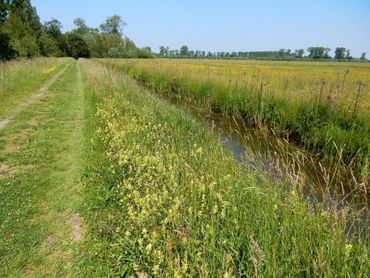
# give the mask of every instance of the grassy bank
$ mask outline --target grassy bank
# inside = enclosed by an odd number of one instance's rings
[[[71,60],[60,58],[36,58],[38,59],[4,62],[0,62],[0,117],[4,116],[9,111],[10,111],[25,100],[43,85],[47,81],[67,64]]]
[[[370,70],[368,65],[341,64],[339,69],[337,64],[329,63],[292,63],[291,67],[287,62],[258,62],[254,64],[239,62],[213,62],[157,60],[151,61],[133,60],[103,60],[106,64],[128,73],[138,81],[152,90],[171,97],[176,97],[193,105],[225,114],[241,116],[248,125],[263,126],[273,130],[277,134],[301,145],[313,153],[319,155],[326,160],[334,162],[340,160],[353,169],[357,175],[367,179],[369,174],[370,122],[368,88],[362,84],[370,81]]]
[[[94,62],[84,60],[83,65],[87,91],[96,105],[95,118],[91,123],[96,131],[90,151],[85,181],[87,188],[88,200],[86,211],[89,247],[82,266],[89,276],[121,276],[129,274],[157,276],[200,276],[204,277],[257,276],[351,276],[366,277],[369,270],[369,241],[347,237],[345,230],[345,211],[326,212],[314,209],[305,204],[298,191],[284,192],[275,190],[264,178],[244,169],[233,161],[231,154],[226,153],[210,129],[198,122],[193,117],[142,89],[120,74]],[[148,82],[153,82],[159,75],[152,75]]]

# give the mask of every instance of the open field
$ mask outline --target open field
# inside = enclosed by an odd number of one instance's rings
[[[46,59],[14,62],[3,73],[7,80],[16,80],[25,74],[12,69],[32,68],[32,78],[7,84],[0,98],[0,107],[4,107],[0,119],[13,115],[7,124],[0,129],[0,228],[0,274],[9,277],[149,277],[163,277],[308,276],[367,277],[370,269],[370,244],[367,228],[353,233],[347,222],[351,212],[348,208],[326,210],[318,204],[308,203],[298,188],[278,188],[267,178],[252,168],[236,162],[230,152],[224,149],[218,137],[209,126],[184,109],[171,104],[151,91],[140,86],[129,75],[94,60]],[[43,87],[43,94],[31,102],[27,101]],[[362,95],[359,111],[363,111],[365,95]],[[130,67],[132,71],[140,61],[133,61]],[[116,60],[108,63],[122,64],[127,62]],[[174,90],[185,98],[187,94]],[[207,90],[203,102],[209,98]]]
[[[370,72],[370,65],[366,63],[300,62],[244,61],[196,60],[108,60],[102,60],[103,62],[128,73],[141,83],[151,89],[167,96],[180,98],[184,101],[203,109],[241,117],[249,125],[269,127],[276,134],[301,145],[314,154],[319,154],[323,159],[333,162],[340,160],[354,170],[355,175],[367,178],[369,174],[370,122],[370,96],[369,92]]]

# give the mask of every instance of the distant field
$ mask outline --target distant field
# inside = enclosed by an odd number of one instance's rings
[[[322,101],[331,96],[333,102],[344,107],[349,111],[353,110],[355,103],[358,90],[358,82],[361,81],[370,86],[370,63],[309,62],[259,61],[239,61],[217,60],[192,60],[188,59],[180,60],[167,59],[147,60],[138,60],[124,60],[114,63],[125,63],[152,71],[156,71],[170,73],[178,77],[183,77],[201,80],[207,80],[245,89],[249,89],[262,83],[265,87],[265,93],[277,96],[284,96],[288,97],[292,100],[310,100],[318,97],[321,87],[323,86]],[[358,108],[369,115],[370,103],[370,87],[367,86],[361,96]]]
[[[252,61],[202,60],[175,60],[167,59],[145,60],[106,59],[101,61],[117,69],[127,72],[140,83],[162,94],[178,97],[193,105],[225,114],[241,116],[247,124],[267,127],[281,136],[299,143],[312,152],[332,161],[342,160],[353,168],[357,174],[368,175],[369,166],[370,100],[369,88],[370,80],[370,63],[308,62]]]

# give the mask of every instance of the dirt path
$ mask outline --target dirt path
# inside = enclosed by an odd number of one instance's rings
[[[73,62],[56,75],[26,102],[12,112],[12,116],[8,117],[7,128],[0,130],[0,203],[5,204],[0,207],[0,219],[2,223],[0,227],[0,276],[13,277],[77,277],[79,270],[79,258],[85,237],[84,228],[84,220],[80,211],[84,193],[81,178],[83,163],[84,130],[85,122],[85,95],[79,62]]]
[[[0,120],[0,130],[5,127],[10,123],[12,119],[22,112],[25,109],[39,99],[40,99],[53,83],[57,81],[64,73],[66,71],[70,64],[67,64],[63,69],[56,74],[48,81],[34,94],[30,97],[24,102],[8,114],[5,118],[1,119]]]

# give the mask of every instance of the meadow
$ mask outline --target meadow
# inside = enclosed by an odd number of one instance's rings
[[[147,87],[166,96],[174,97],[206,111],[211,111],[225,115],[241,117],[246,124],[252,126],[265,127],[278,136],[300,145],[312,153],[333,164],[339,160],[353,170],[356,176],[368,181],[369,170],[370,98],[368,85],[370,80],[370,67],[368,63],[303,62],[256,61],[180,60],[161,59],[153,60],[107,60],[99,60],[125,72]]]
[[[6,82],[0,100],[5,116],[17,111],[6,126],[0,128],[0,201],[4,204],[0,209],[0,271],[4,276],[13,277],[164,277],[215,277],[324,276],[367,277],[370,267],[370,245],[367,227],[355,231],[349,220],[353,211],[346,207],[328,210],[319,203],[313,204],[307,201],[299,186],[286,188],[282,180],[281,187],[259,172],[236,161],[231,153],[226,150],[210,126],[185,109],[173,104],[155,93],[158,89],[152,85],[144,88],[136,82],[146,83],[155,79],[138,79],[139,68],[132,79],[135,64],[129,65],[129,74],[111,67],[127,67],[127,60],[104,61],[61,59],[20,60],[7,64],[2,73],[6,80],[17,80],[26,77],[22,82]],[[16,108],[44,87],[44,95],[20,110]],[[187,97],[180,87],[170,87],[174,90],[166,93]],[[358,112],[364,109],[364,95],[359,99]],[[144,61],[149,65],[163,61]],[[209,100],[206,89],[203,103]],[[139,59],[128,63],[142,63]],[[14,102],[6,99],[22,98]]]

